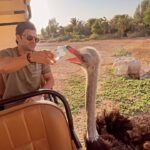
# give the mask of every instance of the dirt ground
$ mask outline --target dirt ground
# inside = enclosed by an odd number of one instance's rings
[[[146,72],[150,70],[150,39],[148,38],[139,38],[137,39],[131,39],[111,40],[98,40],[94,41],[78,42],[70,42],[72,43],[66,42],[62,42],[56,43],[58,42],[44,43],[39,43],[37,47],[37,48],[41,50],[42,49],[51,50],[53,51],[58,46],[69,45],[73,47],[78,49],[83,47],[86,46],[91,46],[96,48],[99,52],[101,56],[101,68],[100,66],[101,71],[100,78],[105,78],[106,75],[107,77],[107,67],[113,63],[115,58],[112,56],[114,55],[116,50],[119,49],[123,48],[128,51],[132,53],[132,54],[135,58],[139,59],[142,65],[142,71]],[[64,80],[69,78],[71,75],[75,74],[82,73],[82,71],[79,66],[77,66],[66,61],[66,59],[70,57],[70,54],[61,59],[54,65],[52,67],[52,71],[54,75],[55,81],[55,85],[54,89],[57,91],[61,92],[63,95],[64,84]],[[74,115],[73,118],[74,122],[75,130],[80,140],[84,147],[83,137],[86,130],[86,118],[85,111],[86,110],[82,109],[79,114]],[[99,110],[100,106],[97,106],[97,111]],[[110,104],[112,103],[108,104],[106,105],[112,105]]]

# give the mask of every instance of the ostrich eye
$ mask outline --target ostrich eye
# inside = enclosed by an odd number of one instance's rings
[[[91,66],[91,69],[94,70],[95,70],[95,66]]]
[[[87,58],[82,56],[81,55],[81,59],[83,62],[87,62]]]
[[[85,62],[89,62],[91,59],[89,54],[85,54],[82,56],[81,57],[84,63]]]

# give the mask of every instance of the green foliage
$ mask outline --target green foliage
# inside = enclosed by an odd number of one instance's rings
[[[132,54],[130,52],[125,49],[126,48],[120,47],[122,48],[118,48],[115,50],[115,54],[113,56],[117,57],[126,56],[130,56]]]
[[[135,11],[134,16],[135,21],[138,23],[142,23],[143,21],[144,16],[144,12],[145,12],[147,8],[150,3],[150,0],[143,0],[138,6]]]
[[[65,98],[66,96],[68,100],[71,107],[72,112],[75,113],[73,112],[78,112],[81,107],[82,109],[85,105],[85,82],[84,84],[85,78],[83,77],[74,76],[72,77],[68,80],[67,79],[66,84],[64,92]]]
[[[92,26],[92,33],[95,34],[102,34],[102,28],[101,28],[99,20],[96,20],[94,24]]]
[[[150,79],[142,80],[132,80],[126,79],[122,77],[117,77],[110,75],[108,78],[100,82],[98,82],[98,85],[101,86],[101,91],[97,91],[97,104],[99,104],[103,101],[111,100],[116,102],[119,103],[121,111],[125,114],[130,115],[128,114],[133,114],[137,112],[144,111],[142,112],[147,111],[147,110],[150,105]],[[75,113],[79,111],[79,109],[85,107],[85,78],[80,76],[73,76],[73,77],[66,81],[65,91],[64,94],[67,98],[71,107],[73,113],[74,112]]]
[[[43,39],[47,39],[48,37],[46,30],[43,28],[41,30],[41,34]]]
[[[115,16],[111,19],[109,21],[106,17],[100,18],[91,18],[86,21],[79,20],[76,18],[71,18],[69,24],[63,27],[64,26],[59,26],[55,18],[49,20],[48,25],[44,28],[41,29],[41,36],[40,36],[43,40],[47,39],[48,40],[63,41],[64,38],[64,40],[73,41],[84,41],[82,37],[80,36],[82,36],[86,39],[108,39],[112,38],[131,37],[142,37],[150,35],[150,8],[149,3],[150,5],[150,0],[143,0],[137,7],[135,11],[134,17],[130,17],[129,15],[125,14],[119,15],[121,14],[119,14]],[[70,35],[69,39],[64,37],[69,37],[65,35]]]
[[[122,77],[116,77],[112,76],[102,83],[102,89],[103,89],[100,95],[101,100],[110,100],[118,102],[120,105],[121,111],[126,114],[133,114],[136,112],[145,111],[147,110],[149,105],[150,105],[150,89],[149,84],[150,86],[150,80],[132,80],[126,79]]]
[[[130,38],[143,37],[144,37],[146,33],[145,34],[145,30],[142,30],[140,31],[128,33],[128,37]]]
[[[118,33],[121,37],[126,37],[127,35],[127,31],[131,28],[131,24],[132,18],[127,15],[116,15],[112,20],[112,22],[113,26],[117,29]]]
[[[47,28],[43,28],[41,29],[41,33],[43,37],[44,38],[53,38],[57,36],[58,25],[59,25],[56,20],[55,18],[51,19],[50,19],[47,26],[45,27]]]
[[[97,20],[96,18],[92,18],[88,20],[87,21],[87,26],[90,28],[94,25]]]
[[[60,37],[56,38],[56,41],[60,42],[63,41],[67,41],[71,39],[72,37],[72,36],[68,34],[69,35],[59,36]]]
[[[90,35],[89,39],[94,40],[95,40],[99,39],[99,35],[97,34],[94,34]]]
[[[146,25],[150,25],[150,4],[149,4],[145,12],[144,13],[144,22]]]

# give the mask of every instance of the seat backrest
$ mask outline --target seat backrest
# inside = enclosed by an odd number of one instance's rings
[[[29,103],[23,104],[4,110],[0,112],[0,150],[76,150],[72,141],[71,138],[68,125],[64,114],[60,108],[50,102],[49,102],[41,101],[43,102]]]

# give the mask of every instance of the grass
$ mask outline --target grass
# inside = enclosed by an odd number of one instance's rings
[[[65,84],[66,84],[65,87],[66,87],[64,91],[64,94],[67,98],[71,107],[72,112],[74,113],[78,112],[80,108],[83,108],[85,104],[84,105],[85,99],[85,78],[80,76],[73,76],[68,80],[67,80]]]
[[[101,86],[101,91],[97,91],[97,104],[99,104],[103,101],[111,100],[116,102],[119,103],[121,112],[128,115],[130,114],[131,115],[138,112],[145,112],[147,111],[149,106],[150,106],[150,79],[140,80],[136,80],[126,79],[122,77],[116,77],[112,75],[108,75],[110,76],[106,79],[97,83],[99,84],[97,85]],[[73,77],[68,80],[67,80],[64,94],[68,99],[73,113],[77,113],[79,110],[85,106],[84,101],[85,103],[85,78],[80,76],[73,76]]]
[[[103,81],[102,86],[102,90],[100,95],[101,101],[104,100],[110,100],[118,102],[120,106],[121,111],[125,114],[133,114],[137,112],[146,112],[148,108],[150,105],[150,79],[140,80],[136,80],[126,79],[122,77],[109,77],[107,80]]]
[[[131,53],[124,48],[122,46],[121,48],[117,48],[115,51],[115,54],[112,56],[118,57],[127,56],[131,56]]]

